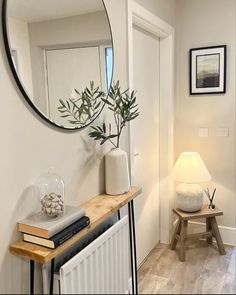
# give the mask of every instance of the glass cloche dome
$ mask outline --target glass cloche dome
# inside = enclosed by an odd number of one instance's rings
[[[53,171],[53,168],[50,168],[47,173],[40,175],[36,181],[35,185],[38,191],[40,199],[41,205],[41,209],[44,214],[50,217],[56,217],[63,213],[64,209],[64,199],[65,187],[63,179]]]

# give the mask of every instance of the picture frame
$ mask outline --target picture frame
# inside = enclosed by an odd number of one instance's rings
[[[190,63],[190,95],[216,94],[226,93],[226,65],[227,45],[218,45],[220,46],[215,46],[195,48],[190,49],[189,55]]]

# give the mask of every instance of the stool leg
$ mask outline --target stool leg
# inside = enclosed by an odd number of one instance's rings
[[[212,232],[212,228],[210,220],[210,218],[206,218],[206,231],[208,232]],[[213,242],[213,241],[212,237],[207,237],[206,239],[208,244],[212,244]]]
[[[218,248],[221,255],[225,255],[226,254],[225,250],[221,236],[217,223],[216,219],[217,218],[214,217],[210,218],[210,222],[212,227],[212,231],[215,238],[217,242]]]
[[[185,242],[187,234],[187,230],[188,222],[187,220],[182,220],[181,225],[180,242],[180,251],[179,258],[181,262],[184,262],[185,260]]]
[[[176,249],[177,241],[178,241],[177,239],[177,235],[179,235],[181,230],[181,222],[180,217],[177,222],[177,223],[172,239],[170,246],[171,251],[172,250],[175,250]]]

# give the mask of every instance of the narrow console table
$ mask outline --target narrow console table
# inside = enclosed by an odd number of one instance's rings
[[[218,247],[220,255],[225,255],[225,250],[217,223],[216,216],[222,216],[223,214],[222,210],[214,209],[202,208],[200,211],[192,213],[184,212],[179,209],[173,209],[173,211],[178,217],[178,221],[173,236],[170,247],[173,250],[175,250],[178,240],[180,241],[180,247],[179,258],[181,262],[185,261],[185,242],[188,237],[190,239],[195,238],[201,238],[206,237],[208,244],[212,244],[212,238],[215,237]],[[187,235],[188,221],[196,219],[200,219],[202,218],[206,218],[206,232]]]
[[[54,263],[56,257],[75,243],[97,226],[119,210],[121,208],[128,204],[129,227],[130,243],[130,249],[131,269],[133,294],[138,294],[137,279],[137,270],[136,247],[135,227],[134,208],[133,199],[137,197],[141,192],[141,187],[131,187],[129,191],[122,195],[110,196],[112,195],[103,194],[95,197],[80,206],[85,209],[87,215],[90,219],[90,225],[72,237],[64,243],[55,249],[51,249],[26,242],[20,240],[10,245],[10,252],[17,256],[23,257],[30,260],[30,294],[34,294],[34,271],[35,263],[45,264],[51,262],[50,292],[50,294],[53,294],[54,268]]]

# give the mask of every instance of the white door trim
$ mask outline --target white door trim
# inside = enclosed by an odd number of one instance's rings
[[[127,0],[127,24],[128,30],[127,34],[128,52],[128,84],[131,90],[133,87],[133,25],[160,38],[160,131],[160,175],[160,241],[164,243],[169,243],[170,239],[171,221],[171,207],[173,196],[173,184],[169,177],[170,172],[173,166],[173,131],[174,113],[173,109],[174,101],[174,28],[132,0]],[[131,183],[133,178],[133,164],[134,152],[131,130],[129,134],[130,142],[130,163]]]

